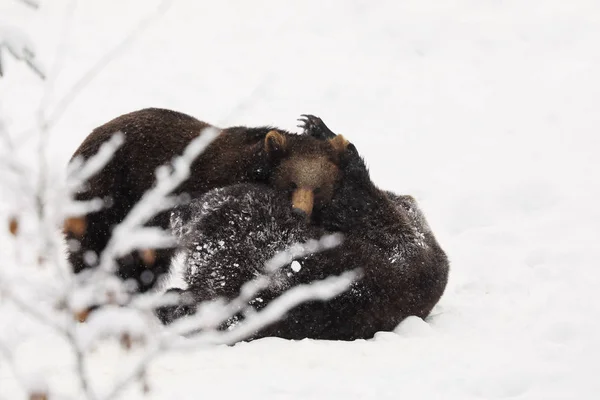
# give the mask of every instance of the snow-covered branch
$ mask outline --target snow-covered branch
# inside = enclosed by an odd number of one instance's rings
[[[9,346],[1,341],[0,342],[0,362],[4,361],[8,365],[11,372],[14,377],[19,383],[25,389],[26,384],[17,367],[15,361],[13,354]]]
[[[218,132],[215,128],[207,128],[187,146],[183,154],[173,160],[172,166],[161,166],[156,171],[157,180],[155,186],[146,192],[141,199],[131,210],[123,221],[113,229],[111,238],[101,256],[99,266],[101,270],[112,272],[115,267],[115,260],[131,251],[139,249],[171,247],[175,245],[175,240],[171,235],[161,229],[154,227],[144,227],[143,225],[159,213],[177,205],[179,199],[171,193],[184,181],[189,177],[191,164],[217,136]]]
[[[21,30],[15,27],[1,26],[0,24],[0,77],[4,76],[3,69],[3,51],[5,50],[13,57],[17,60],[22,61],[35,73],[42,79],[46,79],[46,74],[43,66],[35,57],[34,45],[27,35]]]
[[[23,149],[15,144],[17,137],[10,135],[0,115],[0,183],[3,192],[12,194],[0,210],[0,239],[2,243],[0,267],[0,316],[9,314],[32,325],[31,334],[59,339],[74,356],[70,379],[79,385],[74,398],[115,400],[132,383],[144,379],[145,372],[156,356],[187,346],[235,343],[276,321],[297,305],[308,300],[332,298],[346,289],[357,276],[354,272],[293,288],[258,312],[249,312],[249,302],[268,286],[277,271],[291,260],[338,245],[340,238],[334,235],[293,247],[275,257],[265,265],[265,274],[243,285],[239,297],[229,302],[217,301],[202,305],[196,315],[181,320],[166,328],[159,324],[154,314],[157,307],[164,304],[165,298],[155,293],[137,294],[114,274],[117,259],[135,250],[175,246],[174,239],[160,228],[144,226],[148,221],[178,204],[180,198],[173,192],[189,177],[192,163],[217,135],[216,129],[206,129],[170,164],[156,169],[156,183],[130,211],[124,220],[113,229],[108,245],[99,257],[99,267],[75,275],[65,256],[63,229],[85,232],[85,215],[105,206],[102,199],[75,201],[76,194],[85,190],[90,179],[108,164],[126,138],[117,131],[91,158],[72,160],[66,174],[48,163],[47,144],[51,139],[50,129],[91,81],[170,5],[171,0],[163,0],[152,14],[142,20],[124,40],[106,54],[69,89],[51,110],[43,99],[39,110],[31,110],[38,123],[34,130],[38,145],[25,159],[36,160],[36,164],[21,160]],[[134,347],[142,349],[143,355],[137,364],[123,373],[117,381],[98,387],[98,373],[89,361],[90,352],[110,341],[119,343],[124,353]],[[20,30],[0,27],[0,57],[7,54],[24,62],[42,78],[45,72],[34,56],[32,43]],[[0,358],[14,368],[17,353],[12,344],[0,342]],[[24,389],[31,398],[48,399],[48,387],[25,385]],[[243,311],[246,318],[230,330],[222,331],[217,329],[225,321]],[[52,83],[61,68],[60,61],[51,71],[46,89],[51,91]],[[35,9],[38,4],[36,0],[19,0]],[[19,338],[14,345],[16,349],[25,338]],[[0,77],[3,64],[0,58]]]
[[[360,275],[360,271],[348,271],[339,276],[333,276],[320,281],[294,287],[286,291],[259,312],[248,313],[245,320],[226,330],[217,330],[221,323],[248,306],[247,302],[261,290],[267,287],[270,280],[268,275],[259,277],[245,284],[237,298],[228,302],[221,300],[202,304],[194,315],[178,320],[160,332],[159,336],[149,344],[146,352],[140,359],[103,399],[110,400],[115,398],[137,377],[144,374],[151,362],[158,356],[166,352],[213,345],[231,345],[244,340],[282,318],[295,307],[307,301],[316,300],[329,300],[347,290]],[[334,247],[339,243],[339,238],[334,235],[328,235],[318,241],[311,241],[309,245],[297,244],[275,256],[268,262],[272,267],[277,264],[282,267],[288,263],[282,263],[283,258],[280,254],[295,254],[295,258]],[[138,337],[142,338],[142,322],[132,315],[132,320],[138,321]],[[177,340],[185,335],[187,340]]]
[[[214,330],[199,334],[191,339],[189,343],[185,343],[184,346],[193,346],[221,344],[231,345],[248,338],[260,330],[281,319],[288,311],[305,302],[313,300],[329,300],[347,290],[350,286],[360,275],[358,271],[348,271],[339,276],[334,276],[309,284],[293,287],[274,300],[262,310],[252,314],[230,330],[220,331]]]
[[[188,335],[194,332],[217,329],[223,323],[248,307],[248,303],[255,298],[262,291],[268,288],[271,283],[275,273],[281,268],[289,264],[294,260],[338,246],[342,240],[342,236],[338,234],[325,235],[318,240],[310,240],[304,243],[297,243],[284,250],[277,253],[265,263],[265,273],[242,285],[239,296],[228,302],[216,301],[201,305],[197,313],[187,318],[174,322],[168,329],[170,333],[181,335]]]
[[[122,132],[116,132],[109,140],[103,143],[97,153],[92,156],[88,159],[84,161],[81,157],[77,157],[70,162],[67,172],[67,189],[73,191],[81,189],[90,178],[103,169],[110,160],[113,155],[124,142],[124,136]]]
[[[103,207],[102,199],[93,199],[89,201],[72,201],[77,191],[84,190],[88,180],[104,168],[108,163],[115,153],[124,142],[125,138],[122,132],[116,132],[110,139],[101,145],[99,151],[88,159],[84,161],[81,157],[77,157],[70,162],[67,171],[67,177],[65,186],[67,201],[64,207],[63,212],[64,218],[79,217],[98,210]]]

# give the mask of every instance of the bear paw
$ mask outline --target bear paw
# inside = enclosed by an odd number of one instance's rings
[[[331,131],[323,122],[320,118],[313,115],[307,114],[302,114],[301,118],[297,119],[302,123],[297,126],[303,129],[303,134],[312,136],[318,139],[324,140],[325,139],[333,139],[337,135]]]

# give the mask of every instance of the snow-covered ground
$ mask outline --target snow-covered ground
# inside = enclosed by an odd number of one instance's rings
[[[452,263],[448,290],[427,322],[409,319],[394,333],[379,333],[373,340],[350,342],[288,341],[272,338],[234,346],[205,349],[163,357],[151,365],[151,399],[252,398],[594,399],[599,398],[600,308],[597,293],[600,283],[600,161],[597,155],[600,144],[600,3],[593,1],[456,0],[451,2],[414,0],[220,1],[179,0],[97,76],[64,115],[52,133],[50,148],[54,165],[61,167],[92,128],[122,113],[150,106],[172,108],[222,126],[271,124],[294,131],[300,113],[318,114],[333,130],[350,138],[366,158],[374,179],[382,188],[416,196]],[[39,59],[50,68],[63,28],[69,31],[61,76],[56,80],[53,101],[156,6],[152,0],[78,1],[70,24],[64,21],[70,0],[44,1],[38,13],[7,0],[0,3],[0,21],[24,28],[39,49]],[[5,58],[5,77],[0,80],[0,107],[13,133],[22,131],[32,124],[31,106],[40,99],[40,85],[30,71]],[[48,360],[54,391],[69,392],[76,383],[64,379],[71,360],[53,358],[61,349],[51,338],[39,338],[17,349],[23,363]],[[93,363],[109,378],[124,361],[117,351],[94,355]],[[0,398],[19,398],[18,389],[5,365],[0,362]],[[135,386],[123,399],[140,395]]]

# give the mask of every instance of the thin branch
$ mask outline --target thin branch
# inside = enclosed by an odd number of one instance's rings
[[[4,172],[9,172],[18,177],[14,186],[14,189],[24,195],[24,198],[28,197],[32,197],[33,189],[28,184],[28,178],[27,180],[28,171],[16,158],[11,156],[15,153],[15,148],[14,143],[2,118],[0,116],[0,139],[5,147],[7,153],[2,153],[0,156],[0,163]]]
[[[103,400],[112,400],[124,390],[132,381],[146,370],[151,361],[165,350],[182,348],[172,342],[173,336],[185,335],[194,332],[201,331],[186,347],[191,343],[203,345],[212,344],[232,344],[248,338],[257,331],[280,319],[286,313],[297,305],[309,300],[328,300],[345,291],[360,274],[355,271],[350,271],[336,277],[332,277],[306,285],[300,285],[289,290],[277,298],[261,311],[252,315],[229,331],[216,331],[210,330],[202,332],[202,329],[211,329],[237,312],[253,297],[261,290],[267,287],[270,281],[270,276],[261,276],[256,279],[245,284],[239,296],[218,310],[218,316],[211,316],[201,311],[196,315],[176,322],[162,331],[162,337],[130,371],[127,375],[118,382]],[[319,240],[313,240],[303,244],[297,244],[273,257],[266,265],[269,273],[275,272],[279,268],[287,264],[290,257],[295,258],[335,247],[341,242],[339,235],[326,235]],[[141,302],[143,309],[147,309],[149,305]],[[146,298],[151,302],[158,298]]]
[[[338,246],[342,240],[341,234],[331,234],[322,236],[319,240],[310,240],[304,243],[296,243],[284,250],[277,253],[265,263],[265,274],[243,284],[237,297],[224,305],[214,304],[200,308],[196,314],[176,321],[170,325],[170,331],[182,335],[186,335],[196,331],[216,329],[224,322],[249,306],[248,303],[271,284],[274,273],[294,260]]]
[[[24,59],[24,61],[29,68],[41,79],[44,80],[46,79],[46,75],[41,65],[36,62],[34,57],[33,54]]]
[[[34,9],[38,9],[39,7],[39,2],[36,0],[17,0],[25,5],[30,7]]]
[[[54,82],[61,68],[65,57],[67,38],[75,8],[76,0],[71,0],[68,6],[67,14],[63,23],[63,29],[58,48],[56,52],[56,58],[51,73],[51,77],[48,82],[37,111],[38,138],[37,155],[39,165],[39,169],[37,179],[37,187],[35,193],[36,208],[38,213],[38,220],[43,223],[45,229],[53,229],[52,225],[54,221],[48,221],[48,213],[46,208],[46,204],[48,199],[48,176],[49,170],[47,152],[50,135],[49,127],[45,120],[45,106],[52,93]],[[46,254],[51,253],[52,245],[50,238],[53,235],[44,235],[44,245],[42,249]]]
[[[0,49],[5,48],[16,60],[25,62],[30,68],[34,72],[42,79],[45,79],[44,69],[35,59],[35,54],[33,50],[34,47],[28,37],[22,32],[19,31],[15,36],[15,32],[9,35],[7,34],[1,42],[0,40]]]
[[[0,341],[0,356],[5,359],[13,375],[20,385],[25,391],[26,385],[23,378],[19,372],[13,355],[9,347]]]
[[[102,72],[109,63],[134,42],[137,37],[151,25],[153,21],[166,12],[171,5],[173,0],[163,0],[157,7],[154,12],[150,14],[140,21],[130,33],[122,41],[109,51],[77,81],[59,101],[57,105],[44,122],[49,127],[55,125],[73,101],[77,98],[84,88],[92,82],[94,78]]]
[[[349,271],[335,277],[330,277],[320,281],[305,285],[300,285],[290,289],[274,300],[266,307],[228,331],[210,331],[201,333],[182,344],[178,342],[174,344],[172,340],[174,334],[173,330],[166,330],[165,334],[136,364],[113,388],[102,400],[111,400],[115,398],[137,377],[144,372],[155,358],[166,350],[179,350],[199,346],[223,344],[229,345],[234,344],[249,337],[261,329],[279,320],[290,310],[296,306],[309,300],[328,300],[347,290],[360,274],[356,271]]]
[[[55,82],[63,67],[63,64],[66,57],[68,38],[76,8],[77,0],[71,0],[67,6],[67,11],[62,24],[62,31],[60,37],[59,43],[55,52],[55,59],[53,65],[50,70],[49,78],[46,82],[43,95],[40,101],[37,112],[38,126],[43,132],[46,131],[45,113],[48,102],[53,92]]]
[[[265,308],[239,323],[233,329],[225,331],[215,331],[201,332],[183,344],[173,347],[194,347],[200,345],[210,345],[221,344],[232,345],[251,336],[261,329],[279,320],[290,310],[298,305],[310,300],[329,300],[347,290],[352,283],[361,275],[358,271],[347,271],[340,275],[329,277],[323,280],[296,286],[288,290],[271,302]]]
[[[90,385],[86,368],[85,359],[85,355],[79,346],[73,332],[67,330],[65,337],[69,343],[72,349],[75,354],[76,364],[76,369],[79,382],[81,388],[88,398],[90,400],[96,400],[97,398]]]
[[[76,358],[76,369],[80,384],[82,389],[90,400],[94,400],[97,399],[90,386],[85,369],[85,356],[79,347],[73,332],[69,329],[60,325],[39,311],[22,299],[18,298],[9,292],[5,292],[7,298],[13,302],[17,307],[34,318],[37,321],[47,326],[64,338],[69,343],[75,354]]]
[[[125,138],[124,134],[120,131],[113,134],[111,138],[103,143],[95,154],[85,160],[79,157],[77,157],[69,163],[67,175],[67,188],[70,194],[79,189],[92,177],[102,170],[110,161],[118,149],[124,144]]]
[[[132,383],[132,381],[138,377],[146,371],[152,361],[166,349],[165,345],[162,343],[158,343],[146,353],[126,375],[117,382],[109,393],[101,398],[103,400],[114,400],[125,389]]]
[[[110,239],[101,256],[99,267],[103,271],[113,271],[115,260],[131,251],[139,248],[143,244],[150,248],[171,247],[174,243],[174,238],[165,232],[154,227],[143,227],[145,223],[157,214],[175,205],[177,201],[171,194],[179,185],[189,177],[191,164],[217,136],[218,130],[207,128],[187,146],[183,154],[172,161],[173,166],[171,172],[167,166],[159,167],[156,172],[157,176],[156,185],[145,193],[140,200],[130,211],[123,221],[114,228]]]
[[[29,304],[24,300],[16,296],[11,292],[5,289],[3,292],[7,299],[13,302],[19,309],[32,317],[37,321],[50,328],[57,333],[64,336],[68,333],[67,329],[59,323],[50,318],[45,314],[39,311],[33,306]]]
[[[75,354],[77,375],[81,388],[90,400],[95,400],[96,398],[89,383],[88,376],[85,366],[85,355],[79,346],[75,336],[75,333],[72,329],[75,322],[71,323],[71,327],[62,325],[48,317],[45,313],[39,311],[33,306],[24,300],[16,296],[11,292],[5,290],[4,295],[18,307],[22,311],[34,318],[38,322],[50,328],[66,340],[69,344]]]

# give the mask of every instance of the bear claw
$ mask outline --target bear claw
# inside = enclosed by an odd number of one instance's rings
[[[302,114],[301,118],[297,119],[302,123],[297,126],[303,129],[303,134],[307,134],[314,137],[318,139],[332,139],[337,135],[331,131],[323,122],[320,118],[313,115],[307,114]]]

